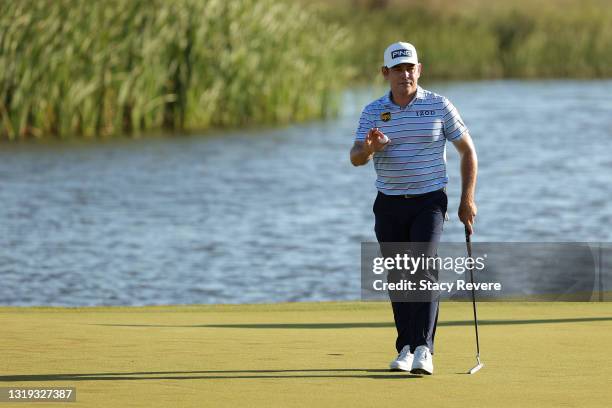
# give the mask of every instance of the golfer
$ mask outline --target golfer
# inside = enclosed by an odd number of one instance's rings
[[[390,92],[369,104],[363,110],[350,154],[351,163],[355,166],[366,165],[372,158],[377,175],[376,186],[378,192],[373,208],[375,219],[375,231],[378,242],[414,242],[427,243],[425,256],[436,256],[447,209],[447,198],[445,187],[448,181],[445,150],[447,141],[451,141],[459,153],[462,182],[462,192],[458,215],[470,235],[477,210],[474,199],[477,171],[477,155],[467,128],[455,107],[447,98],[421,88],[418,83],[422,70],[415,47],[407,42],[396,42],[384,51],[384,64],[381,69],[384,79],[389,83]],[[434,339],[439,311],[439,300],[421,302],[399,301],[391,299],[397,337],[395,345],[399,354],[390,364],[390,370],[409,371],[416,374],[433,374]]]

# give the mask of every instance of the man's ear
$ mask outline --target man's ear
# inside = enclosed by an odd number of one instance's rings
[[[381,68],[381,72],[384,78],[387,79],[389,72],[389,68],[385,67],[387,66],[382,66]]]

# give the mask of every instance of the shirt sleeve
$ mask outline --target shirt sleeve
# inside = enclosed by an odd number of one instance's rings
[[[446,139],[450,141],[458,140],[464,133],[468,132],[468,128],[464,123],[458,111],[455,107],[446,97],[444,101],[445,105],[443,109],[443,131]]]
[[[363,142],[364,141],[370,129],[373,128],[375,123],[373,119],[373,115],[371,111],[370,106],[366,106],[362,112],[359,122],[358,128],[357,128],[355,136],[355,141],[359,141]]]

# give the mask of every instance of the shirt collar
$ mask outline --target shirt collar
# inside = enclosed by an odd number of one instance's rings
[[[385,95],[382,102],[387,109],[391,109],[393,107],[397,107],[400,106],[396,104],[392,101],[391,96],[391,90],[389,90]],[[409,106],[413,104],[417,99],[424,99],[424,89],[419,86],[417,86],[417,91],[415,97],[408,105]]]

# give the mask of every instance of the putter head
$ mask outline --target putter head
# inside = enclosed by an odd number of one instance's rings
[[[468,374],[474,374],[480,370],[480,369],[484,367],[484,364],[482,363],[478,363],[476,366],[469,370]]]

